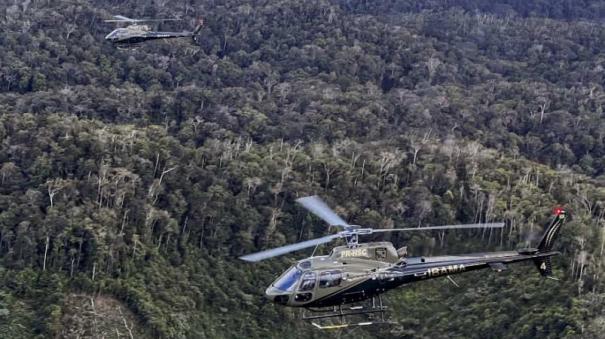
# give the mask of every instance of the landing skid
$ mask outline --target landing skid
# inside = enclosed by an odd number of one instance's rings
[[[141,45],[140,43],[130,43],[126,44],[120,44],[116,45],[116,48],[122,50],[133,50],[138,49],[142,46]]]
[[[384,305],[380,295],[365,302],[357,304],[341,305],[328,308],[307,308],[307,312],[303,312],[302,319],[309,322],[317,328],[322,330],[341,329],[355,327],[367,326],[377,324],[394,324],[384,319],[387,312],[387,306]],[[361,321],[355,321],[351,318],[362,318]]]

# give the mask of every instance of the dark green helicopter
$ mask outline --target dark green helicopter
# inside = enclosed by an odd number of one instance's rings
[[[381,294],[387,291],[408,283],[441,277],[451,279],[450,275],[481,269],[488,268],[499,272],[506,269],[508,264],[524,261],[532,261],[542,276],[552,277],[551,257],[560,253],[551,250],[554,241],[563,223],[567,218],[567,211],[558,207],[554,209],[554,217],[545,232],[537,248],[527,248],[514,251],[505,251],[426,257],[407,257],[407,248],[403,247],[397,250],[390,242],[379,242],[359,243],[358,236],[386,232],[486,228],[502,228],[504,224],[498,223],[455,225],[392,229],[374,229],[348,224],[334,212],[317,196],[298,198],[297,202],[330,225],[342,228],[340,232],[320,238],[306,241],[242,256],[243,260],[255,262],[299,250],[324,244],[340,238],[346,239],[347,246],[334,247],[329,255],[311,257],[298,261],[269,286],[265,293],[266,297],[277,304],[304,308],[314,315],[303,314],[303,319],[311,321],[313,325],[321,329],[331,329],[352,326],[360,326],[386,322],[384,318],[387,308],[383,305]],[[347,316],[368,315],[368,320],[352,324],[347,322]],[[322,325],[314,321],[328,318],[340,318],[339,324]]]
[[[152,40],[189,37],[195,41],[196,37],[202,28],[203,26],[203,21],[200,17],[194,31],[174,32],[168,32],[152,31],[150,27],[139,23],[151,22],[177,21],[181,19],[133,19],[120,15],[115,15],[114,19],[106,20],[104,22],[123,23],[128,23],[128,26],[115,29],[105,37],[105,39],[120,47],[129,46],[135,46],[143,42]]]

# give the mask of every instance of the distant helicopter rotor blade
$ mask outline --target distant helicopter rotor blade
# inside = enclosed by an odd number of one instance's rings
[[[251,262],[255,262],[281,255],[292,252],[326,243],[330,242],[335,239],[343,237],[341,234],[335,234],[326,236],[319,238],[301,242],[280,247],[267,250],[246,255],[240,257],[240,259]]]
[[[113,17],[116,19],[127,21],[133,20],[135,20],[121,15],[114,15]]]
[[[114,19],[104,20],[106,22],[125,22],[134,23],[147,22],[151,22],[162,21],[160,22],[167,21],[179,21],[182,19],[175,18],[155,19],[136,19],[130,18],[120,15],[113,15]]]
[[[142,22],[151,22],[162,21],[160,22],[169,21],[182,21],[182,19],[174,18],[165,18],[163,19],[140,19],[137,21]]]
[[[135,23],[140,21],[141,20],[129,18],[121,15],[114,15],[113,17],[114,19],[103,20],[106,22],[128,22]]]
[[[409,231],[441,230],[456,229],[463,229],[486,228],[500,228],[504,227],[503,221],[498,223],[482,223],[470,224],[452,225],[432,226],[422,227],[408,228],[386,229],[373,229],[371,233],[386,232]]]
[[[332,226],[340,226],[346,228],[348,228],[350,225],[335,213],[322,199],[317,196],[309,196],[295,200],[309,211],[317,216]]]

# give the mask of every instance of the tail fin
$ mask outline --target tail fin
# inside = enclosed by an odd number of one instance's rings
[[[193,42],[197,42],[197,36],[203,27],[204,23],[204,22],[203,18],[199,17],[197,21],[197,24],[193,32],[192,33],[192,39],[195,41]]]
[[[567,218],[567,213],[564,209],[560,208],[555,208],[555,215],[549,226],[545,232],[539,244],[538,249],[539,252],[546,252],[551,250],[554,241],[562,225]]]
[[[567,213],[564,209],[557,207],[554,211],[555,216],[546,230],[538,246],[538,253],[543,253],[551,251],[554,241],[567,217]],[[552,269],[551,256],[541,257],[534,259],[534,262],[541,275],[547,277],[552,275]]]

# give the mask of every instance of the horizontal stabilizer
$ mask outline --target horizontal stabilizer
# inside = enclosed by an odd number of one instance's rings
[[[516,251],[520,254],[525,255],[532,255],[537,253],[538,251],[538,249],[536,248],[525,248],[521,249],[519,249]]]
[[[489,263],[490,268],[495,271],[497,272],[501,272],[505,270],[507,270],[507,266],[503,263],[499,262],[491,262],[493,263]]]

